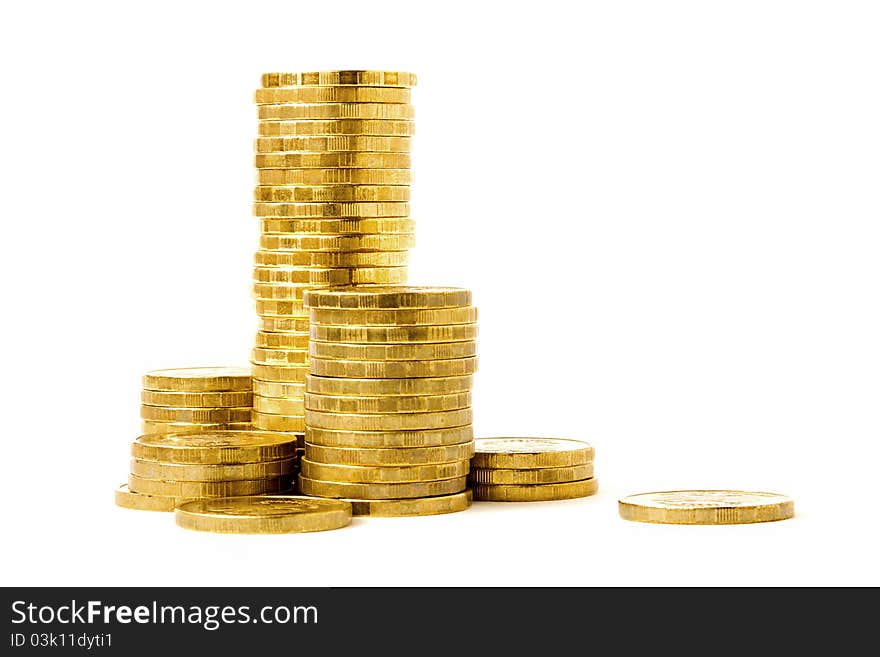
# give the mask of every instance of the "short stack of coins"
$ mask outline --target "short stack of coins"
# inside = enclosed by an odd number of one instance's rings
[[[311,319],[310,370],[306,385],[306,446],[301,466],[300,491],[307,495],[351,500],[355,515],[425,515],[463,510],[471,504],[466,478],[473,449],[471,392],[476,366],[477,310],[471,304],[471,293],[464,289],[396,286],[368,286],[309,291],[304,295]]]
[[[143,433],[173,433],[230,429],[246,429],[250,427],[252,408],[252,379],[250,369],[242,367],[196,367],[152,371],[143,376],[143,383],[141,413]]]
[[[254,214],[261,220],[260,248],[255,257],[254,292],[260,324],[253,353],[254,397],[253,425],[258,429],[301,434],[304,430],[304,383],[308,367],[308,318],[302,299],[307,288],[339,285],[406,283],[408,251],[414,244],[414,223],[409,217],[410,151],[414,125],[410,94],[416,80],[412,73],[381,71],[332,71],[308,73],[268,73],[262,76],[262,88],[256,92],[260,132],[255,144],[258,185],[255,190]]]
[[[559,500],[590,496],[599,490],[593,467],[594,449],[590,444],[582,441],[556,438],[483,438],[475,440],[475,454],[471,462],[470,480],[475,501],[518,502]]]
[[[116,490],[116,503],[120,506],[142,510],[171,511],[183,500],[245,496],[286,492],[290,490],[296,473],[297,450],[296,441],[282,434],[246,430],[222,431],[187,433],[147,434],[134,441],[131,446],[131,467],[128,482]]]

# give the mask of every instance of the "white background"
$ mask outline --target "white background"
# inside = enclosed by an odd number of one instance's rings
[[[0,16],[3,318],[2,583],[25,585],[392,585],[879,584],[876,486],[880,435],[880,227],[879,8],[872,2],[612,2],[577,3],[265,3],[6,3]],[[412,282],[470,286],[481,311],[480,366],[475,403],[477,434],[570,436],[595,443],[601,491],[594,499],[527,505],[479,504],[467,513],[425,518],[357,520],[349,529],[312,535],[246,537],[199,534],[178,529],[170,515],[131,512],[113,506],[113,490],[127,475],[129,442],[137,436],[140,375],[149,368],[246,363],[256,323],[248,285],[258,229],[251,212],[255,90],[264,71],[383,67],[418,72],[414,202],[419,244],[412,254]],[[796,498],[797,519],[760,526],[669,528],[619,520],[615,500],[628,493],[684,487],[731,487],[783,492]]]

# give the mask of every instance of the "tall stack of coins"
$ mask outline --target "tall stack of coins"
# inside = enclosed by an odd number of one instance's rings
[[[598,482],[593,476],[593,463],[594,451],[591,445],[581,441],[553,438],[484,438],[475,440],[475,454],[472,460],[470,477],[475,500],[513,502],[542,501],[568,499],[593,495],[598,489]]]
[[[143,384],[141,413],[143,433],[172,433],[229,429],[245,429],[250,427],[252,403],[252,385],[251,370],[241,367],[196,367],[189,368],[158,370],[146,373],[143,378]]]
[[[304,297],[311,318],[310,371],[306,385],[306,447],[301,465],[300,488],[304,494],[350,500],[355,515],[422,515],[463,510],[471,503],[466,479],[473,450],[471,395],[473,374],[476,370],[476,309],[471,304],[471,293],[464,289],[367,286],[308,291]]]
[[[258,172],[254,211],[261,225],[260,249],[255,258],[254,293],[261,322],[253,354],[254,392],[253,426],[265,430],[300,433],[304,430],[303,386],[308,368],[308,318],[303,303],[303,292],[310,287],[363,284],[392,284],[406,282],[408,251],[414,244],[414,222],[409,219],[410,148],[414,127],[410,93],[417,80],[412,73],[375,71],[333,71],[309,73],[269,73],[262,76],[262,87],[256,94],[259,116],[259,136],[256,141],[256,165]]]
[[[296,442],[286,436],[268,432],[242,431],[209,431],[193,433],[150,434],[139,437],[131,446],[131,473],[127,484],[116,490],[116,503],[120,506],[142,510],[171,511],[183,500],[278,493],[290,490],[296,467]]]

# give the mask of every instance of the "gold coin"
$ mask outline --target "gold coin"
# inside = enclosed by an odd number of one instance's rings
[[[337,482],[368,483],[412,483],[462,477],[468,474],[469,462],[465,460],[447,463],[410,466],[357,466],[317,463],[304,458],[301,462],[301,474],[310,479]]]
[[[422,516],[443,514],[463,511],[470,507],[472,502],[472,493],[469,489],[461,492],[448,495],[420,498],[402,499],[374,500],[347,499],[352,505],[353,516],[390,517]]]
[[[410,152],[412,147],[412,138],[407,136],[336,135],[338,136],[320,136],[256,137],[255,142],[255,150],[257,154],[272,153],[307,152],[373,152],[406,153]]]
[[[237,497],[204,500],[194,500],[179,505],[175,512],[175,521],[178,526],[193,530],[219,533],[264,534],[302,533],[338,529],[351,523],[352,511],[350,503],[337,500],[316,499],[289,495]]]
[[[284,121],[278,120],[263,120],[259,122],[258,133],[262,136],[312,136],[363,135],[386,136],[411,136],[415,134],[415,122],[410,120],[354,119],[307,120],[297,119]]]
[[[263,381],[267,381],[285,383],[304,383],[309,372],[309,366],[280,366],[253,364],[254,378]]]
[[[308,317],[308,311],[302,302],[297,300],[277,300],[255,299],[255,307],[257,314],[261,316],[282,317],[286,317],[290,319],[303,319]],[[263,328],[268,331],[264,323]]]
[[[129,475],[128,486],[131,491],[148,495],[159,495],[183,498],[224,497],[243,495],[253,495],[288,491],[292,484],[291,476],[250,480],[204,482],[184,481],[165,481],[141,478],[135,475]]]
[[[476,343],[472,341],[465,341],[442,343],[388,344],[356,344],[337,342],[315,342],[310,343],[309,352],[313,358],[367,361],[402,361],[425,360],[446,360],[472,357],[476,355]]]
[[[568,439],[520,437],[514,438],[504,437],[502,438],[481,438],[476,440],[476,450],[472,465],[476,469],[529,469],[551,467],[564,467],[593,462],[594,448],[586,442]]]
[[[350,465],[419,465],[452,462],[471,458],[473,454],[473,446],[471,442],[449,445],[427,447],[385,448],[367,448],[329,447],[310,443],[307,436],[306,449],[306,456],[310,461],[324,463]]]
[[[280,269],[276,267],[254,267],[254,281],[263,282],[310,285],[323,285],[335,284],[345,285],[350,279],[349,270],[345,268],[313,268],[301,267]]]
[[[255,396],[260,396],[272,398],[303,398],[305,390],[305,383],[274,382],[270,381],[254,380],[254,390]]]
[[[303,417],[305,409],[302,397],[296,398],[277,398],[254,396],[254,410],[263,413],[274,415],[294,416]]]
[[[304,398],[306,408],[317,411],[333,413],[376,414],[421,413],[453,410],[471,407],[471,392],[460,392],[446,395],[425,396],[421,395],[405,396],[374,396],[370,397],[348,396],[326,396],[307,393]]]
[[[255,343],[257,347],[276,349],[308,349],[309,341],[309,334],[305,332],[274,332],[258,331],[256,335]]]
[[[166,481],[189,481],[202,482],[250,480],[288,476],[292,474],[294,467],[294,458],[281,460],[239,464],[190,464],[168,463],[137,459],[131,459],[131,474],[147,479]]]
[[[341,268],[329,270],[320,276],[331,277],[330,271],[335,272],[332,277],[346,280],[345,284],[359,283],[364,280],[372,280],[384,278],[405,278],[407,268],[401,267],[365,267],[363,268]],[[254,279],[260,282],[276,284],[304,283],[313,287],[316,283],[297,280],[312,274],[298,269],[270,267],[254,267]],[[317,283],[323,285],[328,283]]]
[[[477,357],[427,361],[367,361],[310,359],[311,373],[318,376],[345,378],[377,378],[384,379],[436,377],[447,377],[473,374],[477,369]]]
[[[259,153],[255,155],[255,166],[259,169],[304,169],[315,168],[362,169],[408,169],[411,165],[411,155],[407,153],[352,151],[337,151],[331,152],[296,153],[277,153],[263,154]]]
[[[253,424],[256,428],[267,431],[298,432],[305,432],[305,421],[304,417],[270,414],[254,411],[253,416]]]
[[[598,489],[598,483],[596,479],[588,479],[584,480],[562,483],[530,485],[508,485],[504,484],[490,485],[473,485],[474,500],[485,501],[510,502],[522,502],[545,501],[571,499],[589,496],[595,494]]]
[[[331,235],[306,234],[263,234],[260,238],[260,248],[274,250],[346,251],[400,251],[415,247],[414,235],[410,234],[378,235]]]
[[[250,369],[242,367],[194,367],[190,368],[169,369],[147,372],[143,378],[143,388],[147,390],[163,391],[200,392],[250,390],[251,386],[250,375]]]
[[[478,335],[478,328],[476,324],[456,324],[450,325],[416,326],[353,326],[311,325],[310,330],[311,340],[324,342],[383,344],[406,343],[441,343],[460,341],[474,341]]]
[[[286,120],[309,119],[315,120],[338,119],[368,119],[411,120],[415,118],[414,106],[406,104],[346,103],[320,103],[312,104],[258,105],[258,120]]]
[[[304,292],[319,285],[331,285],[331,283],[295,283],[279,281],[271,282],[255,282],[253,290],[255,298],[266,300],[294,300],[302,303]],[[389,267],[385,268],[338,269],[339,275],[348,275],[352,280],[346,281],[345,285],[356,284],[371,284],[382,281],[401,281],[407,278],[407,269],[402,267]],[[261,271],[255,269],[255,274],[264,275]]]
[[[200,432],[210,432],[228,430],[247,430],[251,429],[251,421],[243,422],[194,423],[188,422],[167,422],[144,420],[142,423],[142,432],[145,434],[166,434]]]
[[[307,391],[315,394],[337,396],[379,396],[440,395],[470,391],[473,386],[473,375],[433,378],[429,377],[408,379],[344,379],[309,375],[307,379]]]
[[[470,306],[465,307],[434,309],[405,309],[401,310],[383,309],[379,310],[347,309],[332,309],[314,308],[310,309],[309,316],[312,323],[336,326],[389,326],[393,327],[419,325],[474,324],[477,320],[477,308]]]
[[[351,219],[266,219],[260,220],[261,229],[262,233],[311,233],[332,235],[347,234],[400,234],[412,233],[415,229],[415,221],[410,219],[394,218],[355,218]]]
[[[253,207],[255,216],[259,217],[298,218],[316,218],[399,217],[408,217],[410,213],[410,205],[405,202],[338,202],[286,203],[276,203],[254,202]]]
[[[261,202],[274,202],[288,203],[311,202],[406,202],[410,200],[410,191],[408,186],[343,185],[325,185],[323,186],[256,186],[254,193],[254,200]]]
[[[178,408],[141,405],[141,417],[146,420],[168,422],[211,423],[246,422],[250,421],[251,407],[191,408]]]
[[[299,475],[300,490],[305,494],[321,497],[370,499],[397,499],[426,497],[453,494],[466,490],[466,477],[461,477],[413,483],[367,483],[331,482],[312,479]]]
[[[259,347],[255,347],[252,351],[252,359],[254,363],[268,365],[279,365],[283,366],[308,364],[308,353],[304,350],[276,349],[271,349]]]
[[[281,186],[294,185],[335,185],[346,184],[369,185],[409,185],[412,181],[412,172],[408,169],[349,169],[327,168],[315,168],[311,169],[270,169],[258,170],[258,184],[263,185]]]
[[[295,456],[296,442],[289,437],[272,433],[256,431],[233,431],[229,430],[198,433],[156,434],[149,434],[138,437],[131,445],[131,456],[137,459],[170,463],[197,464],[233,464],[250,463],[288,459]]]
[[[309,321],[307,317],[260,317],[260,330],[264,332],[281,333],[302,333],[309,330]]]
[[[301,72],[294,73],[284,72],[266,73],[262,75],[262,86],[270,88],[275,87],[321,86],[352,85],[374,87],[416,87],[417,80],[416,75],[408,72],[394,71],[364,70],[338,70],[336,71]]]
[[[743,524],[784,520],[794,516],[794,501],[789,497],[773,493],[729,490],[685,490],[647,493],[627,496],[619,500],[619,512],[621,517],[628,520],[651,523],[704,525]]]
[[[127,484],[123,484],[115,490],[115,504],[121,507],[130,509],[161,512],[169,512],[174,511],[176,504],[182,500],[178,498],[158,495],[147,495],[130,491]]]
[[[366,288],[356,288],[325,290],[317,290],[308,297],[310,307],[318,309],[388,310],[411,309],[439,309],[454,308],[471,305],[471,291],[463,288],[421,287],[399,285],[397,286],[377,286]]]
[[[168,406],[180,408],[240,407],[250,405],[252,394],[250,390],[246,390],[231,392],[168,392],[148,390],[143,390],[141,394],[142,403],[146,405],[159,406]],[[306,348],[308,341],[306,333]]]
[[[408,262],[408,251],[404,250],[380,252],[332,252],[282,251],[259,250],[255,255],[255,264],[259,266],[280,267],[297,267],[301,266],[314,267],[404,267]]]
[[[555,468],[517,469],[471,469],[470,481],[475,484],[494,485],[498,484],[513,485],[534,485],[571,482],[592,478],[594,473],[592,462],[585,464]]]
[[[310,410],[305,411],[306,422],[309,427],[342,430],[365,431],[394,431],[444,428],[468,425],[473,421],[472,408],[466,408],[457,410],[419,413],[400,413],[388,415],[376,414],[347,414],[327,413]]]
[[[307,103],[397,103],[408,104],[411,100],[411,90],[407,88],[384,87],[336,86],[305,86],[301,87],[275,88],[257,89],[255,96],[255,103],[260,104]]]
[[[362,448],[377,449],[439,447],[469,443],[473,440],[473,429],[471,425],[461,427],[425,430],[389,431],[384,432],[374,431],[342,431],[312,428],[307,428],[306,432],[309,442],[316,446],[351,448]]]

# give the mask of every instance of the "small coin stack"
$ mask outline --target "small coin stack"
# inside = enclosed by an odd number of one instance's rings
[[[269,73],[262,76],[262,87],[256,94],[259,118],[259,136],[256,141],[256,165],[258,172],[254,211],[261,225],[260,249],[255,256],[254,294],[261,323],[253,353],[254,397],[253,425],[258,429],[300,434],[304,431],[304,383],[308,367],[308,318],[303,303],[303,292],[310,287],[364,284],[392,284],[406,282],[408,251],[414,244],[414,223],[409,218],[410,149],[414,126],[410,94],[416,80],[412,73],[377,71],[332,71],[309,73]]]
[[[281,434],[251,431],[210,431],[178,434],[149,434],[139,437],[131,446],[131,473],[127,484],[116,489],[116,505],[140,510],[171,511],[184,500],[279,493],[290,489],[295,475],[296,442]]]
[[[147,373],[143,378],[142,404],[141,409],[143,433],[173,433],[230,429],[245,429],[250,427],[252,407],[252,382],[250,369],[241,367],[197,367],[191,368],[158,370]]]
[[[589,496],[597,492],[598,484],[593,475],[593,462],[594,450],[588,443],[568,439],[546,438],[484,438],[475,440],[475,454],[472,460],[470,477],[475,500],[486,501],[518,502],[558,500]]]
[[[476,309],[471,304],[471,292],[456,288],[426,288],[395,286],[369,286],[307,291],[304,297],[311,316],[310,370],[306,385],[306,447],[301,465],[300,490],[307,495],[351,500],[354,514],[394,516],[445,513],[467,509],[471,498],[465,484],[473,449],[471,397],[472,380],[476,367]]]

